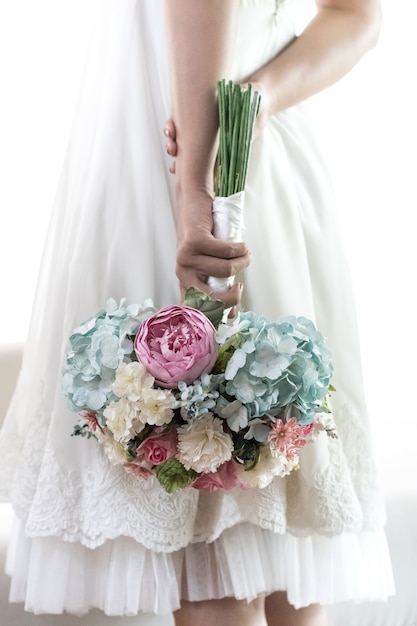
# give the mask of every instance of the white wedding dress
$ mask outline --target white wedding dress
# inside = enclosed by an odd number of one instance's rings
[[[180,598],[194,600],[227,596],[251,599],[261,593],[285,588],[293,605],[385,598],[392,592],[391,569],[383,531],[384,511],[374,467],[362,383],[359,352],[350,280],[341,244],[334,198],[310,122],[303,106],[294,107],[271,118],[261,136],[253,144],[245,204],[246,239],[252,252],[252,264],[245,274],[244,307],[276,318],[287,313],[310,316],[331,342],[335,368],[333,404],[339,439],[326,438],[303,450],[300,471],[261,490],[208,493],[190,489],[169,496],[154,480],[142,481],[109,464],[95,442],[69,436],[77,417],[67,409],[60,385],[64,353],[71,330],[104,306],[108,297],[136,302],[152,297],[157,307],[178,303],[179,295],[175,271],[175,235],[173,217],[173,181],[164,147],[163,125],[171,113],[162,0],[102,0],[45,250],[21,374],[0,439],[1,495],[12,502],[17,519],[8,557],[12,601],[23,601],[30,611],[58,613],[64,610],[81,615],[95,606],[110,614],[167,613],[179,607]],[[233,79],[241,79],[277,54],[294,36],[299,0],[241,0]]]

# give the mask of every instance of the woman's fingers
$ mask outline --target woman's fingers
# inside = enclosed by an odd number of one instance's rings
[[[168,155],[174,158],[174,160],[169,169],[170,173],[175,174],[176,172],[176,165],[175,158],[177,155],[176,129],[176,127],[171,116],[166,122],[164,130],[164,134],[167,139],[166,146],[166,150]]]
[[[204,277],[204,281],[210,276],[218,278],[226,278],[235,276],[248,267],[250,259],[249,254],[242,257],[238,257],[233,259],[220,259],[216,257],[208,257],[196,254],[193,258],[193,262],[191,263],[180,255],[177,259],[177,277],[182,280],[181,274],[185,272],[189,273],[191,271],[196,275]]]
[[[177,253],[177,262],[176,271],[183,298],[187,288],[194,286],[212,297],[224,301],[226,308],[235,307],[240,303],[242,291],[242,284],[236,283],[224,292],[214,292],[211,286],[207,284],[208,277],[226,278],[237,275],[250,264],[250,255],[245,243],[232,243],[222,242],[211,237],[207,237],[191,243],[179,246]]]
[[[164,130],[164,134],[167,139],[166,146],[166,150],[168,155],[174,158],[177,156],[176,129],[172,118],[169,118],[166,123]],[[175,173],[175,160],[170,168],[170,173]]]
[[[203,225],[194,230],[187,228],[178,239],[177,250],[177,254],[193,257],[195,255],[203,255],[209,257],[216,257],[226,260],[231,260],[248,255],[248,249],[245,242],[237,242],[224,240],[215,238],[207,228]]]
[[[212,276],[220,278],[225,278],[236,275],[247,267],[250,262],[250,255],[245,242],[235,243],[225,242],[216,239],[210,236],[199,241],[192,240],[188,242],[183,242],[177,249],[177,273],[183,268],[188,270],[191,269],[197,274],[207,277]]]

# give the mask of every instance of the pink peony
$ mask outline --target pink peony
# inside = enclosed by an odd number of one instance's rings
[[[236,487],[239,483],[237,468],[235,460],[230,460],[221,465],[216,472],[203,474],[192,483],[192,487],[199,489],[203,489],[212,492],[216,491],[220,489],[228,490]]]
[[[137,456],[154,465],[158,465],[170,458],[176,457],[177,449],[177,438],[175,430],[164,432],[160,429],[157,428],[152,435],[143,441],[137,449]]]
[[[218,351],[215,328],[204,314],[197,310],[186,306],[170,306],[159,311],[150,318],[143,322],[135,339],[134,347],[138,359],[161,386],[174,388],[181,381],[189,384],[205,373],[209,373],[212,369],[216,360]]]

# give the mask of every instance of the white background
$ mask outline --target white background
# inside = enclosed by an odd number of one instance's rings
[[[384,0],[384,25],[380,43],[347,78],[315,100],[314,109],[340,200],[356,294],[368,396],[383,477],[387,484],[393,481],[401,488],[401,476],[411,471],[411,459],[415,458],[417,410],[414,392],[417,387],[417,308],[415,302],[417,258],[416,250],[417,166],[417,101],[415,90],[417,47],[416,41],[417,5],[411,0]],[[64,155],[96,7],[99,0],[0,0],[0,343],[23,341],[26,335],[44,238]]]

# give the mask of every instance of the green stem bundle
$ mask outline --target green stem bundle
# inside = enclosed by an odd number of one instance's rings
[[[254,126],[259,109],[260,101],[260,93],[253,90],[250,84],[244,87],[231,81],[220,80],[218,84],[219,140],[219,148],[217,158],[216,196],[227,197],[244,190],[245,186],[251,145]]]

